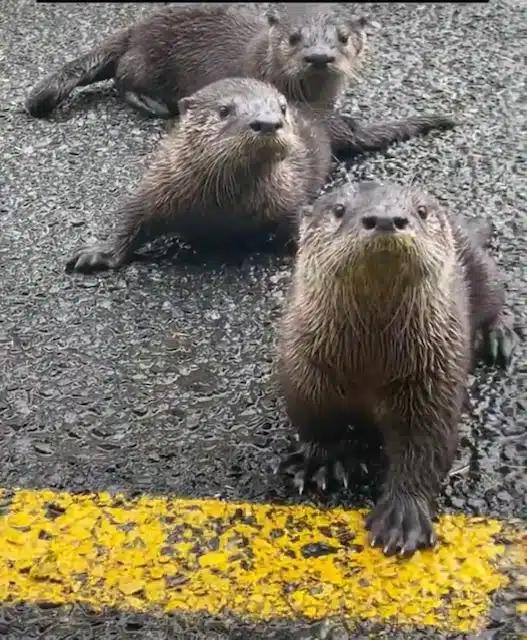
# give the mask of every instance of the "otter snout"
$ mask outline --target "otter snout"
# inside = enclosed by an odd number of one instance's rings
[[[363,228],[369,231],[384,232],[395,232],[404,230],[409,224],[409,220],[407,217],[399,216],[381,216],[370,215],[361,217],[361,221]]]
[[[330,64],[335,62],[335,56],[328,52],[309,50],[304,55],[304,61],[308,64],[315,69],[323,69]]]
[[[264,118],[259,118],[252,120],[249,124],[250,129],[255,132],[261,134],[272,134],[274,133],[283,127],[283,120],[279,118],[266,117]]]

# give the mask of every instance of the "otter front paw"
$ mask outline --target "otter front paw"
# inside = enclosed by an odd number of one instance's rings
[[[384,554],[389,556],[398,553],[402,556],[409,557],[418,549],[422,548],[433,547],[437,540],[433,527],[428,506],[422,500],[408,495],[397,495],[395,496],[382,498],[380,502],[376,505],[366,520],[366,527],[370,532],[371,545],[377,547],[383,547]]]
[[[322,491],[326,491],[330,482],[335,481],[344,487],[348,488],[348,477],[344,460],[337,456],[332,455],[328,450],[315,443],[303,443],[299,450],[284,458],[276,469],[276,473],[281,472],[293,476],[293,483],[298,490],[299,494],[302,494],[306,486],[312,482]]]
[[[518,340],[514,330],[512,322],[507,316],[491,325],[483,335],[483,355],[487,364],[507,367],[511,362],[513,352]]]
[[[120,264],[115,255],[106,245],[95,245],[83,249],[75,254],[66,264],[66,271],[69,273],[75,271],[83,273],[90,273],[104,270],[117,268]]]

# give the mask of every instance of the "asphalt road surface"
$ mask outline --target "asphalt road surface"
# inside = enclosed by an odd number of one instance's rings
[[[113,225],[112,210],[138,181],[147,156],[167,128],[164,122],[146,119],[118,101],[109,82],[79,91],[48,121],[29,118],[21,106],[26,93],[39,78],[106,35],[156,7],[148,4],[39,4],[22,0],[3,0],[0,22],[0,187],[0,487],[51,488],[70,492],[101,491],[247,501],[357,507],[371,505],[372,486],[321,496],[311,493],[299,498],[285,479],[272,474],[269,465],[292,445],[283,406],[272,384],[275,332],[291,270],[290,258],[262,255],[207,259],[183,250],[164,257],[161,243],[152,261],[136,263],[119,272],[84,277],[65,275],[65,262],[83,242],[106,235]],[[521,0],[476,4],[364,4],[361,9],[375,17],[382,27],[370,40],[371,52],[358,83],[349,89],[342,108],[372,120],[432,111],[452,114],[464,122],[456,131],[435,134],[392,147],[387,153],[364,156],[347,167],[350,177],[417,181],[467,217],[489,217],[494,224],[493,253],[506,274],[507,294],[520,326],[524,324],[527,305],[525,175],[521,176],[520,153],[526,124],[520,103],[525,76],[518,43],[527,12]],[[479,368],[472,387],[470,413],[463,419],[460,452],[441,498],[442,511],[509,519],[526,517],[526,347],[524,342],[508,372]],[[227,617],[189,616],[152,617],[115,611],[95,613],[82,606],[51,608],[9,604],[0,609],[0,635],[13,639],[161,638],[254,639],[444,637],[431,631],[400,631],[366,622],[354,630],[287,620],[251,625]],[[497,598],[485,638],[519,638],[521,621]],[[344,179],[345,166],[335,167],[336,180]]]

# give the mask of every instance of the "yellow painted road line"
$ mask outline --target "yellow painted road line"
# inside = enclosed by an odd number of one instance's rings
[[[345,616],[350,621],[373,619],[403,625],[428,625],[460,632],[478,630],[484,623],[492,592],[506,584],[507,579],[497,568],[511,549],[494,539],[504,526],[498,521],[445,515],[437,526],[442,544],[434,551],[419,552],[409,560],[384,557],[379,550],[368,547],[362,511],[338,509],[325,510],[302,506],[284,506],[146,497],[131,499],[104,494],[77,495],[50,491],[15,490],[0,519],[0,600],[65,604],[79,601],[98,609],[106,606],[152,612],[169,611],[219,613],[228,612],[249,620],[262,621],[274,618],[298,618],[319,619],[333,615]]]

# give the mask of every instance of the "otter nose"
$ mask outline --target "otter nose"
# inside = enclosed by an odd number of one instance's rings
[[[283,124],[282,120],[276,119],[256,119],[251,122],[249,126],[253,131],[261,133],[272,133],[282,128]]]
[[[368,230],[384,231],[391,232],[405,229],[409,222],[408,218],[397,216],[393,217],[387,216],[364,216],[362,220],[363,227]]]
[[[335,56],[330,55],[325,53],[310,53],[303,56],[306,63],[310,64],[314,67],[319,68],[323,68],[329,64],[335,61]]]

